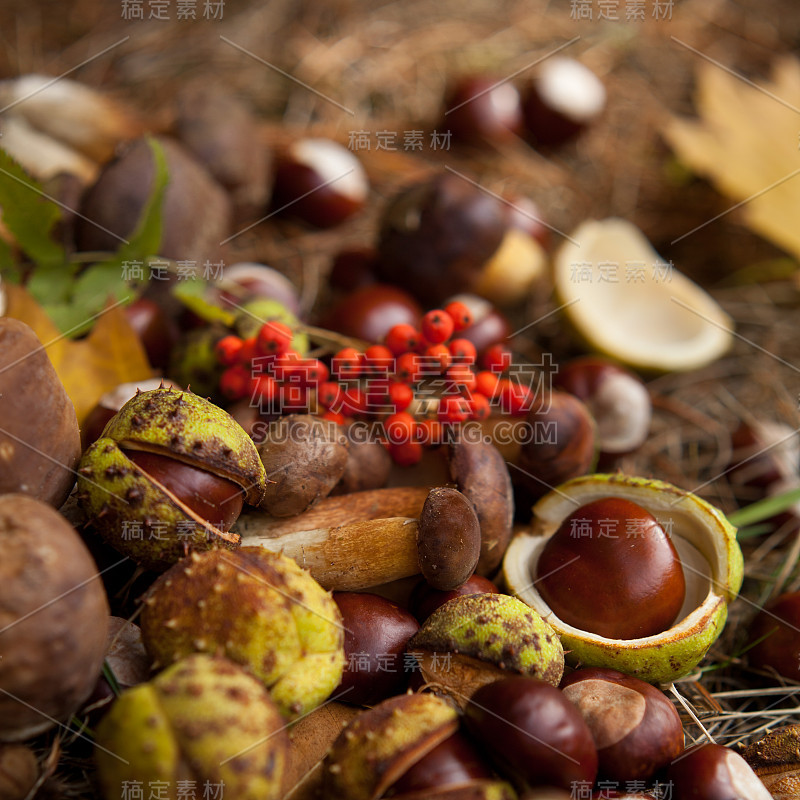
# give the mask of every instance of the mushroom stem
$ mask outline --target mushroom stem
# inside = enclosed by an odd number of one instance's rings
[[[307,511],[288,519],[277,519],[259,512],[246,513],[237,521],[236,530],[242,537],[242,546],[257,546],[292,557],[326,589],[348,591],[363,589],[416,574],[419,570],[416,545],[417,521],[429,489],[422,487],[401,487],[362,492],[326,498]]]

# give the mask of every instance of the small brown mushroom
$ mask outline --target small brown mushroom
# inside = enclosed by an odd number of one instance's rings
[[[348,444],[338,425],[310,415],[290,415],[274,421],[270,424],[264,441],[257,446],[270,483],[259,508],[276,517],[287,517],[299,514],[329,494],[344,472],[348,456]]]
[[[511,537],[514,509],[512,485],[506,464],[498,449],[492,444],[482,439],[474,440],[463,438],[450,446],[449,461],[451,476],[459,489],[474,506],[480,524],[481,536],[481,552],[476,571],[482,575],[488,575],[499,565]]]
[[[363,440],[350,434],[349,429],[346,433],[349,444],[348,456],[344,471],[332,494],[345,494],[382,488],[387,483],[392,466],[392,460],[386,448],[379,442],[372,439]]]
[[[432,489],[429,493],[420,515],[417,533],[417,543],[420,571],[428,583],[436,589],[447,591],[454,589],[463,584],[473,574],[481,553],[481,528],[475,509],[465,495],[455,489],[443,487]]]
[[[63,503],[75,483],[75,468],[81,452],[80,435],[74,408],[49,359],[43,346],[31,328],[16,319],[4,317],[0,319],[0,493],[21,492],[57,507]]]

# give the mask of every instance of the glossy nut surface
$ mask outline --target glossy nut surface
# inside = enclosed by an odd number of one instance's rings
[[[636,639],[656,634],[670,628],[684,601],[685,581],[682,567],[673,543],[653,515],[640,506],[622,498],[608,497],[583,505],[566,518],[544,547],[538,562],[536,575],[540,594],[559,619],[575,627],[613,639]]]
[[[417,529],[417,546],[420,569],[423,576],[432,587],[444,591],[453,590],[465,583],[477,566],[481,551],[481,528],[476,512],[467,498],[456,489],[442,487],[431,490],[422,508]]]
[[[448,591],[435,590],[427,581],[421,580],[414,588],[409,599],[409,608],[420,623],[424,622],[435,610],[454,598],[465,595],[488,593],[499,593],[498,587],[489,579],[479,575],[473,574],[467,581],[456,589]]]
[[[519,92],[511,83],[487,76],[464,76],[452,87],[445,100],[444,124],[457,140],[474,144],[501,143],[510,141],[522,131],[523,118]]]
[[[407,642],[419,629],[418,623],[410,613],[392,601],[372,593],[334,592],[333,599],[341,612],[344,634],[345,666],[341,683],[336,693],[344,701],[352,704],[371,705],[403,691],[408,677],[403,653]]]
[[[657,770],[668,765],[683,749],[683,729],[675,707],[662,692],[648,683],[614,670],[599,668],[584,668],[571,673],[562,680],[561,689],[568,700],[577,706],[592,733],[598,752],[600,774],[621,784],[649,779]]]
[[[511,677],[482,686],[474,694],[464,710],[468,729],[491,755],[502,772],[516,776],[532,785],[548,785],[569,790],[577,783],[593,783],[597,773],[598,761],[597,752],[590,732],[579,712],[557,688],[533,678]]]
[[[762,669],[772,668],[782,676],[795,680],[800,680],[800,592],[783,593],[758,613],[752,623],[749,632],[749,641],[757,643],[748,651],[748,660],[752,666]]]

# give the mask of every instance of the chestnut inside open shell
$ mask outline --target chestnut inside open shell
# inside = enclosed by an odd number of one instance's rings
[[[695,667],[721,632],[727,617],[727,604],[735,598],[742,583],[743,562],[735,530],[720,511],[698,497],[665,482],[617,474],[596,474],[577,478],[563,484],[536,503],[532,529],[518,533],[507,550],[503,565],[505,582],[509,590],[537,610],[559,634],[570,664],[584,666],[610,667],[652,683],[670,681],[687,674]],[[568,516],[579,506],[607,497],[625,499],[645,508],[671,536],[685,576],[685,596],[676,621],[662,631],[636,638],[614,639],[590,631],[595,609],[591,598],[607,592],[612,584],[599,575],[594,591],[585,602],[585,624],[570,624],[559,617],[549,605],[535,583],[539,560],[548,542]],[[623,537],[618,540],[621,558],[628,540]],[[591,547],[582,558],[591,558]]]

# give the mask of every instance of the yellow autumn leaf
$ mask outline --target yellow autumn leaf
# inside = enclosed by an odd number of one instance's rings
[[[51,321],[40,305],[23,288],[5,284],[8,304],[6,315],[21,320],[31,327],[37,335],[75,407],[80,425],[103,394],[121,383],[140,380],[152,377],[152,372],[141,344],[129,324],[122,308],[118,306],[101,313],[87,338],[74,341],[64,337]]]
[[[741,205],[745,223],[754,231],[800,258],[800,227],[797,223],[797,213],[800,203],[800,63],[795,57],[782,57],[775,62],[771,82],[754,86],[713,64],[702,64],[697,73],[696,106],[700,117],[698,121],[672,117],[666,126],[665,137],[682,161],[698,173],[709,179],[720,191]]]

